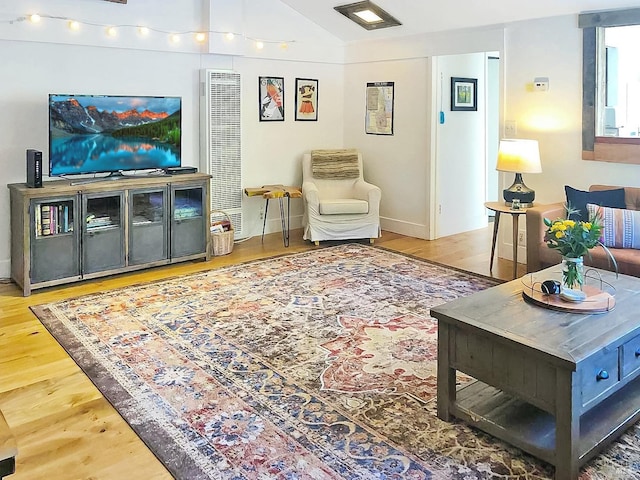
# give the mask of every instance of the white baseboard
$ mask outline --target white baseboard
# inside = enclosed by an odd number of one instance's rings
[[[427,226],[388,218],[381,217],[381,226],[382,230],[422,239],[428,239],[428,230]],[[262,221],[249,224],[245,224],[243,230],[243,235],[245,238],[262,235]],[[265,229],[265,234],[276,233],[281,233],[281,221],[279,216],[268,218]],[[302,229],[303,214],[298,215],[292,215],[290,219],[290,230]]]
[[[263,225],[262,220],[243,224],[243,238],[248,238],[262,235],[262,231]],[[265,227],[265,234],[276,233],[281,233],[282,227],[280,216],[272,218],[268,218]],[[302,221],[303,215],[291,215],[290,220],[289,231],[303,228],[302,227]]]
[[[513,261],[513,245],[511,242],[507,243],[501,243],[499,237],[497,240],[496,252],[496,257],[501,258],[508,260]],[[527,256],[526,245],[520,245],[519,243],[517,252],[518,258],[518,263],[527,264]]]
[[[427,239],[429,234],[428,226],[384,217],[381,217],[380,221],[382,230],[416,238]]]
[[[10,278],[10,268],[11,264],[10,259],[6,259],[8,260],[4,260],[0,261],[0,279],[3,279]]]

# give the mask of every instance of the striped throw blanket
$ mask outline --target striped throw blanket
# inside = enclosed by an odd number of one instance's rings
[[[358,164],[358,154],[356,149],[336,149],[334,150],[312,150],[311,154],[312,172],[315,179],[351,179],[358,178],[360,174]]]

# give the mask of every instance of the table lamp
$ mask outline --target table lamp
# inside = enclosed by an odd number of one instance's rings
[[[511,206],[514,199],[519,201],[521,207],[532,207],[535,196],[535,192],[524,184],[522,177],[522,173],[541,173],[541,167],[538,143],[536,140],[514,139],[505,139],[500,141],[497,161],[496,170],[515,173],[515,178],[513,184],[508,188],[503,191],[503,197],[506,205]]]

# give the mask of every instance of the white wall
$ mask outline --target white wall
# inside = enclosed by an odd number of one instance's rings
[[[625,186],[640,186],[640,165],[633,165],[581,160],[582,144],[582,32],[577,26],[576,15],[559,17],[521,22],[507,26],[505,36],[506,51],[504,56],[506,76],[505,107],[504,120],[517,121],[517,137],[535,139],[539,141],[542,168],[541,174],[527,174],[523,176],[525,183],[536,191],[536,203],[550,203],[565,200],[564,185],[586,190],[592,183]],[[502,230],[500,256],[511,259],[511,228],[507,221]],[[534,92],[529,88],[535,77],[549,77],[550,87],[547,92]],[[511,183],[513,175],[502,175],[503,188]],[[524,229],[524,218],[519,228]],[[524,255],[519,255],[520,261],[524,261]]]
[[[343,147],[344,104],[342,80],[344,75],[344,66],[330,64],[237,58],[233,69],[242,73],[242,98],[243,184],[247,186],[259,186],[268,184],[302,185],[301,163],[302,154],[312,149],[339,148]],[[285,122],[260,122],[258,114],[258,77],[264,75],[285,77]],[[318,120],[314,122],[306,121],[294,121],[295,107],[295,78],[318,78]],[[261,234],[262,223],[259,219],[260,212],[264,207],[264,200],[254,197],[243,201],[245,236]],[[292,199],[291,204],[291,228],[301,228],[302,199]],[[268,221],[268,231],[280,231],[280,219],[275,202],[271,202]]]
[[[432,67],[432,57],[439,55],[492,51],[503,52],[504,30],[500,27],[463,31],[443,32],[427,35],[419,35],[383,41],[373,41],[347,45],[345,49],[345,145],[359,148],[365,155],[366,164],[365,175],[382,188],[381,221],[383,229],[421,238],[433,238],[434,223],[430,218],[431,205],[435,194],[431,188],[435,173],[435,156],[437,119],[435,113],[439,103],[436,87],[439,80],[436,69]],[[395,81],[394,134],[391,138],[364,134],[364,91],[366,82]]]
[[[576,16],[563,16],[555,18],[517,23],[506,28],[506,79],[507,85],[505,119],[517,121],[518,137],[539,140],[542,166],[542,174],[528,174],[523,177],[526,183],[536,191],[536,202],[547,203],[564,200],[563,188],[565,184],[584,190],[594,183],[630,186],[640,186],[640,165],[631,165],[581,160],[582,142],[582,31],[577,27]],[[531,92],[528,87],[535,77],[549,77],[550,87],[548,92]]]
[[[184,164],[198,165],[198,81],[201,68],[231,68],[243,74],[243,115],[244,184],[248,186],[271,182],[298,183],[300,154],[314,147],[358,147],[366,157],[366,177],[383,188],[382,216],[384,229],[427,238],[431,226],[428,218],[430,193],[432,116],[434,112],[432,56],[499,50],[504,65],[503,112],[501,118],[518,122],[518,137],[539,139],[544,173],[526,176],[525,182],[537,191],[537,202],[562,201],[564,183],[583,189],[594,183],[640,186],[640,166],[582,161],[581,156],[581,34],[574,15],[515,23],[500,27],[449,32],[347,46],[343,51],[336,39],[276,0],[238,0],[230,17],[252,30],[238,51],[216,40],[201,47],[188,42],[176,46],[167,44],[166,37],[139,38],[133,31],[122,35],[114,42],[104,37],[103,29],[87,29],[87,36],[71,36],[63,23],[45,23],[35,29],[24,21],[0,24],[0,103],[3,113],[0,117],[0,225],[0,278],[9,276],[9,205],[7,183],[25,181],[25,148],[42,149],[47,164],[47,94],[55,92],[182,95],[184,106]],[[0,16],[5,20],[26,14],[27,7],[58,16],[70,15],[89,21],[134,24],[147,21],[168,29],[196,30],[204,22],[210,29],[227,29],[215,12],[223,0],[184,0],[177,9],[173,0],[137,0],[125,6],[99,1],[35,0],[25,7],[22,2],[2,2]],[[365,84],[374,81],[395,81],[395,134],[389,137],[364,134]],[[259,123],[257,116],[257,75],[285,76],[287,119],[282,123]],[[293,83],[296,76],[319,79],[319,122],[293,122]],[[276,43],[269,43],[263,51],[255,51],[248,37],[271,34],[270,40],[295,40],[286,51]],[[263,203],[256,199],[245,199],[247,228],[255,221],[254,233],[259,233],[258,213]],[[527,86],[537,75],[550,77],[549,93],[529,93]],[[301,213],[301,202],[293,201],[295,216]],[[274,208],[271,229],[279,229]],[[513,179],[500,179],[503,188]],[[265,9],[276,13],[263,16]],[[508,257],[510,248],[505,248],[503,254]]]
[[[34,148],[43,151],[44,171],[48,173],[48,93],[159,95],[181,96],[183,100],[183,128],[182,160],[184,165],[199,166],[199,80],[200,69],[231,69],[241,73],[242,83],[243,186],[258,186],[269,183],[301,183],[300,162],[303,153],[312,148],[343,147],[343,84],[344,68],[334,54],[336,41],[310,22],[276,0],[261,0],[260,8],[273,7],[274,16],[269,16],[269,29],[288,40],[293,33],[298,41],[285,51],[270,43],[261,53],[247,49],[247,55],[224,55],[199,51],[203,48],[182,42],[179,47],[166,44],[166,38],[151,37],[152,47],[133,34],[119,36],[116,42],[108,43],[101,29],[83,37],[79,35],[70,36],[65,23],[43,22],[39,31],[26,23],[0,24],[0,99],[0,173],[0,248],[0,279],[10,275],[9,193],[6,184],[24,182],[26,178],[25,149]],[[98,2],[51,0],[32,7],[51,14],[118,23],[156,22],[164,28],[168,28],[195,29],[201,24],[202,6],[200,0],[183,1],[179,8],[166,0],[138,0],[127,6]],[[258,122],[258,78],[261,74],[285,77],[286,122]],[[319,116],[317,122],[294,122],[294,83],[296,77],[319,79]],[[264,206],[260,199],[244,197],[244,229],[249,235],[260,234],[262,225],[258,213]],[[261,9],[249,8],[239,13],[245,25],[260,25]],[[292,200],[292,228],[299,227],[302,210],[301,200]],[[279,231],[280,225],[277,208],[270,208],[269,231]],[[326,48],[314,58],[312,49],[303,53],[304,45],[326,41]],[[6,4],[0,7],[1,18],[12,18]],[[253,5],[257,0],[246,0],[238,6]],[[215,10],[217,0],[210,4]]]
[[[347,65],[345,69],[344,90],[344,128],[345,146],[359,149],[363,155],[365,179],[379,186],[383,192],[380,210],[382,229],[423,238],[427,237],[428,164],[429,134],[430,129],[429,116],[430,107],[429,94],[430,85],[428,63],[425,58],[407,60],[388,61]],[[367,82],[394,82],[394,132],[393,136],[365,134],[365,92]]]
[[[346,45],[345,51],[345,62],[350,63],[376,62],[390,60],[420,58],[441,55],[448,55],[490,51],[503,51],[504,29],[501,25],[481,28],[417,35],[385,40],[377,40]]]

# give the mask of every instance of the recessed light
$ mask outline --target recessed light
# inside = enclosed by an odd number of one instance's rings
[[[379,22],[383,21],[383,19],[370,10],[366,9],[367,10],[357,11],[353,13],[365,21],[369,23]]]
[[[376,5],[372,2],[368,0],[334,7],[334,9],[351,20],[367,30],[371,30],[385,28],[402,25],[402,23],[381,8]]]

